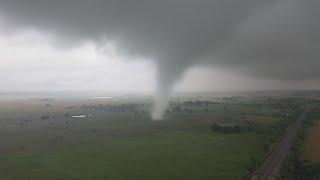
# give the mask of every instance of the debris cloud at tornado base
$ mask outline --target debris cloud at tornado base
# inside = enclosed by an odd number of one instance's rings
[[[94,0],[88,1],[70,0],[60,1],[44,0],[40,1],[36,0],[0,0],[0,14],[6,21],[7,28],[14,30],[26,28],[33,28],[53,33],[58,41],[65,46],[75,46],[79,43],[86,41],[94,41],[98,45],[105,41],[113,42],[118,49],[128,56],[139,56],[154,60],[158,68],[157,79],[158,88],[155,97],[155,105],[152,115],[154,119],[161,119],[165,111],[171,94],[177,81],[182,78],[186,70],[194,65],[213,66],[219,68],[223,68],[250,76],[282,80],[307,79],[320,79],[320,73],[320,38],[319,1],[309,0],[218,0],[211,1],[205,0],[147,0],[139,0],[135,1],[127,0]]]

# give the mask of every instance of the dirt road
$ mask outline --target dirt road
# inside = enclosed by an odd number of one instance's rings
[[[254,173],[250,179],[253,180],[270,180],[277,179],[278,175],[279,175],[279,171],[287,157],[290,147],[291,147],[294,140],[298,134],[299,130],[302,126],[302,123],[305,118],[306,114],[305,110],[298,118],[288,129],[286,133],[280,142],[274,150],[260,168],[259,170]]]

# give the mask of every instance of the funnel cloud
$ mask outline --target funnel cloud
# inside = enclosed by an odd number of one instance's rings
[[[92,41],[99,45],[106,41],[113,42],[121,52],[130,56],[138,56],[154,60],[157,65],[157,93],[154,97],[156,101],[153,114],[153,119],[161,119],[166,108],[171,93],[176,83],[191,66],[212,66],[216,68],[223,68],[249,76],[287,81],[292,80],[314,80],[319,81],[320,75],[320,36],[319,1],[311,0],[176,0],[105,0],[66,0],[62,1],[42,0],[0,0],[0,14],[3,18],[9,31],[16,31],[27,28],[34,28],[54,34],[60,47],[71,47],[86,41]]]

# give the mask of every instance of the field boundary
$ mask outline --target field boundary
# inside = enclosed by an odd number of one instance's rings
[[[284,163],[288,155],[290,149],[302,126],[302,122],[306,119],[307,110],[304,110],[298,117],[296,121],[288,127],[287,131],[286,133],[278,144],[257,171],[254,172],[249,179],[251,180],[278,179],[280,170]]]

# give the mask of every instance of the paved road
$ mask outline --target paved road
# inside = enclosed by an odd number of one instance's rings
[[[277,146],[267,159],[260,168],[259,170],[254,173],[250,179],[253,180],[270,180],[277,179],[278,174],[279,176],[279,171],[283,164],[286,159],[286,158],[294,140],[297,136],[300,128],[302,127],[302,123],[305,118],[307,112],[305,110],[298,118],[288,129],[288,130],[285,135]]]

